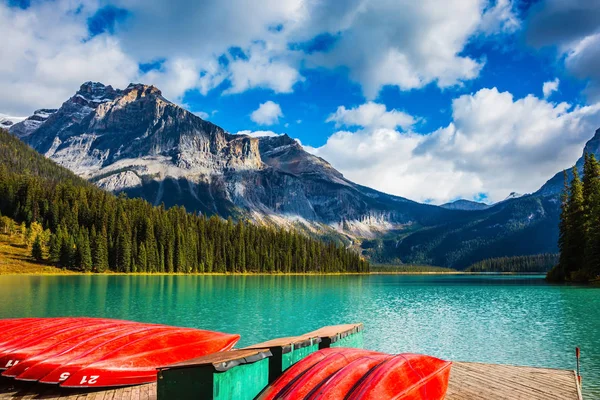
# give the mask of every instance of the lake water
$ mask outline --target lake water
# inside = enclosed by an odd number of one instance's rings
[[[582,371],[585,398],[600,398],[600,289],[576,286],[553,286],[536,276],[430,276],[375,275],[371,276],[0,276],[0,318],[17,317],[80,316],[108,317],[209,329],[242,334],[240,345],[247,345],[280,336],[298,335],[326,325],[355,322],[365,323],[365,347],[390,353],[413,352],[428,354],[451,360],[487,362],[575,369],[575,346],[582,350]]]

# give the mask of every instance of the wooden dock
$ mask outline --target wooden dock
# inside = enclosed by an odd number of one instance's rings
[[[574,371],[565,370],[463,362],[453,362],[446,400],[499,400],[503,399],[552,400],[583,400]],[[13,399],[58,399],[81,400],[157,400],[156,384],[151,384],[108,390],[90,391],[58,389],[57,387],[39,384],[35,385],[20,383],[10,379],[0,378],[0,400]]]

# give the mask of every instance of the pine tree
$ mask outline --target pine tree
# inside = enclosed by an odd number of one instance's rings
[[[145,245],[143,243],[139,246],[136,261],[137,271],[140,272],[145,272],[147,267],[147,254]]]
[[[567,278],[572,278],[572,273],[583,267],[585,258],[583,248],[586,241],[585,226],[586,226],[583,193],[583,185],[578,173],[576,165],[572,170],[573,176],[570,187],[568,200],[567,231],[568,238],[567,241],[567,255],[565,274]]]
[[[92,266],[94,271],[99,272],[105,272],[108,268],[108,256],[107,237],[106,228],[103,226],[100,232],[97,232],[92,241]]]
[[[89,237],[86,231],[82,230],[81,229],[76,242],[75,259],[75,263],[74,267],[84,271],[88,272],[92,270],[92,260],[90,244]]]
[[[117,239],[116,250],[116,270],[119,272],[130,272],[131,254],[131,244],[129,236],[125,230],[121,230]]]
[[[40,235],[37,235],[32,245],[32,256],[35,260],[40,261],[42,261],[44,257],[43,256],[43,252],[42,245],[40,237]]]
[[[586,164],[584,167],[585,174],[584,179],[584,207],[586,227],[585,258],[585,273],[589,279],[593,278],[600,273],[600,163],[596,160],[595,156],[592,154],[586,157]]]

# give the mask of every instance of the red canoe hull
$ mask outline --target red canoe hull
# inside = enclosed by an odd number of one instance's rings
[[[189,342],[175,346],[166,346],[154,351],[137,352],[133,355],[113,358],[109,357],[105,360],[88,366],[75,373],[60,385],[64,387],[73,387],[120,386],[138,384],[155,381],[157,375],[156,366],[166,366],[174,363],[183,358],[198,357],[217,352],[231,349],[237,340],[229,338],[218,339],[210,338],[196,343]]]
[[[388,360],[393,356],[385,354],[375,354],[360,357],[349,364],[327,379],[322,382],[320,386],[316,388],[312,392],[306,399],[309,400],[333,400],[344,399],[359,382],[373,369],[383,362]]]
[[[451,363],[429,356],[413,354],[400,354],[377,366],[351,395],[346,398],[350,400],[372,400],[379,399],[402,400],[443,400],[447,389],[451,367]]]
[[[0,367],[8,368],[3,374],[20,380],[37,381],[44,383],[61,383],[67,387],[109,387],[152,382],[156,380],[156,368],[212,353],[231,349],[239,339],[239,335],[234,335],[188,328],[182,328],[115,320],[83,318],[42,318],[36,319],[0,321]]]
[[[283,399],[288,400],[300,399],[309,400],[337,399],[360,400],[443,400],[447,389],[451,363],[430,356],[411,354],[403,354],[394,356],[354,349],[337,348],[320,350],[291,367],[259,396],[259,400]]]
[[[92,332],[72,337],[44,350],[21,361],[16,365],[3,372],[1,376],[10,377],[17,377],[26,372],[30,376],[25,376],[23,380],[39,380],[64,363],[76,358],[80,354],[85,354],[91,349],[118,336],[131,328],[124,325],[118,325],[113,328],[100,332]]]

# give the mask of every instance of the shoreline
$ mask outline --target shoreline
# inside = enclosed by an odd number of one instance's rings
[[[529,272],[469,272],[463,271],[441,272],[379,272],[357,273],[259,273],[242,272],[236,273],[172,273],[162,272],[150,273],[146,272],[142,273],[130,273],[108,272],[99,273],[89,272],[66,271],[62,272],[16,272],[0,273],[0,276],[102,276],[359,276],[382,275],[470,275],[493,276],[521,275],[530,276],[546,275],[544,272],[535,273]]]

